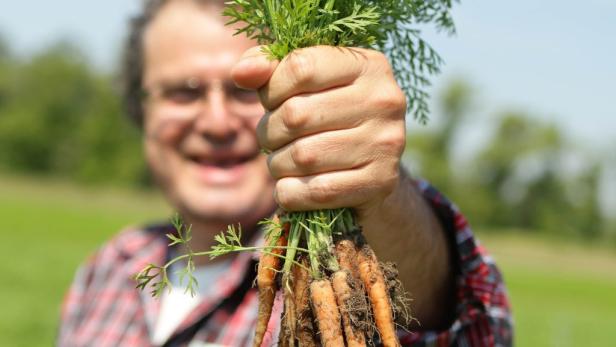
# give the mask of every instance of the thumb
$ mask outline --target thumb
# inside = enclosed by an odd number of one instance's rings
[[[264,86],[269,80],[279,62],[269,57],[264,50],[264,46],[257,46],[247,50],[236,64],[231,71],[231,77],[237,86],[246,89],[258,89]]]

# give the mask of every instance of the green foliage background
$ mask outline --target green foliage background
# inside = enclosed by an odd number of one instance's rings
[[[0,170],[40,175],[60,176],[86,183],[108,183],[132,185],[143,185],[148,183],[147,172],[141,156],[139,131],[123,119],[119,98],[113,87],[112,78],[93,69],[78,49],[69,43],[60,42],[26,59],[11,56],[6,43],[0,51]]]
[[[492,129],[487,141],[464,162],[455,161],[455,153],[465,124],[473,121],[473,105],[478,93],[464,80],[453,81],[440,95],[434,95],[436,107],[432,123],[410,133],[406,160],[412,172],[427,179],[459,204],[474,225],[493,228],[517,228],[536,232],[541,231],[591,240],[616,239],[613,216],[602,215],[599,203],[600,178],[609,158],[587,153],[555,125],[539,121],[530,114],[505,109],[489,118]],[[66,42],[59,42],[29,57],[13,57],[9,46],[0,39],[0,171],[50,177],[60,177],[87,184],[118,185],[132,187],[150,187],[151,183],[141,152],[140,130],[125,120],[113,76],[93,69],[77,47]],[[562,164],[572,153],[578,156],[582,169],[571,173]]]
[[[167,217],[170,210],[150,190],[151,184],[142,158],[140,132],[124,119],[113,77],[91,67],[86,57],[72,44],[61,42],[30,56],[16,56],[5,42],[0,39],[0,230],[3,240],[0,244],[0,299],[3,309],[0,315],[0,346],[49,346],[54,339],[62,297],[79,263],[101,243],[124,226]],[[555,125],[539,121],[531,114],[504,110],[489,119],[487,140],[463,162],[456,159],[457,146],[465,141],[464,125],[474,121],[473,108],[479,92],[461,80],[452,82],[442,94],[434,95],[436,103],[434,119],[427,127],[415,127],[410,133],[405,160],[413,173],[425,177],[458,203],[502,268],[512,299],[519,346],[607,346],[616,339],[613,326],[616,309],[613,292],[616,288],[614,245],[616,241],[613,220],[599,211],[600,177],[609,158],[601,155],[589,155]],[[581,154],[581,169],[574,172],[563,170],[560,159],[572,153]]]
[[[478,121],[473,116],[477,93],[466,80],[453,80],[437,99],[440,115],[438,124],[410,134],[405,159],[414,172],[426,178],[460,206],[473,225],[484,228],[502,230],[510,228],[529,233],[548,233],[554,236],[591,241],[607,241],[616,246],[616,226],[614,222],[615,213],[602,210],[601,202],[602,176],[607,168],[615,163],[608,156],[593,152],[575,142],[555,124],[543,121],[529,113],[506,109],[493,115],[483,127],[491,128],[486,141],[463,160],[456,160],[456,151],[459,143],[465,141],[465,123]],[[576,162],[577,169],[570,168],[569,162]]]

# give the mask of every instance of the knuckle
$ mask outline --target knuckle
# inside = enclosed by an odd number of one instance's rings
[[[370,58],[380,65],[384,66],[389,70],[391,70],[388,58],[385,54],[379,51],[375,50],[369,50]]]
[[[283,105],[281,117],[284,125],[288,130],[297,130],[304,127],[308,119],[304,109],[300,104],[297,98],[288,99]]]
[[[382,92],[377,94],[376,102],[379,108],[383,110],[387,114],[395,116],[403,116],[406,108],[406,98],[404,94],[396,84],[395,88],[384,88]]]
[[[288,55],[287,63],[290,75],[291,78],[295,85],[299,86],[303,86],[310,83],[314,77],[315,68],[314,65],[314,59],[310,53],[308,53],[308,50],[299,50]]]
[[[375,184],[375,191],[378,195],[383,196],[387,196],[391,194],[396,188],[398,184],[399,180],[399,162],[395,160],[391,160],[383,165],[380,164],[378,174],[374,174]]]
[[[379,141],[382,147],[385,152],[394,154],[397,158],[401,155],[404,150],[406,146],[406,132],[404,126],[396,126],[389,130],[384,132],[383,136],[380,137]]]
[[[291,210],[293,206],[293,201],[291,200],[292,194],[287,194],[287,190],[285,188],[284,180],[277,180],[274,191],[274,197],[276,201],[279,206],[286,210]]]
[[[370,67],[370,71],[378,74],[382,76],[391,76],[393,79],[393,70],[388,58],[385,54],[379,51],[375,50],[366,50],[366,58],[369,63]]]
[[[406,109],[406,98],[404,94],[396,84],[391,87],[374,89],[378,91],[372,92],[372,96],[370,99],[374,107],[375,107],[385,114],[396,117],[403,117]]]
[[[406,112],[407,102],[405,93],[396,85],[396,88],[394,88],[394,92],[392,93],[392,97],[395,98],[393,102],[395,106],[395,110],[402,110],[401,115],[404,116]]]
[[[307,146],[300,141],[298,141],[292,145],[291,150],[291,156],[293,161],[297,167],[302,168],[307,168],[311,167],[315,165],[318,157],[316,153]]]

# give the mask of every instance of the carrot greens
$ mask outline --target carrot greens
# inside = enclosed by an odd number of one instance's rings
[[[428,76],[438,73],[443,62],[437,52],[420,36],[422,28],[429,24],[433,24],[437,30],[454,34],[455,28],[450,12],[454,0],[233,0],[228,2],[224,14],[230,18],[230,24],[239,23],[240,27],[237,31],[257,40],[261,44],[267,45],[267,51],[274,59],[282,59],[295,49],[319,45],[346,46],[373,48],[381,51],[388,56],[397,80],[407,97],[407,111],[423,124],[427,121],[429,113],[426,88],[429,84]]]
[[[139,289],[152,288],[152,295],[159,295],[169,284],[167,273],[169,266],[182,260],[187,264],[180,276],[187,284],[187,291],[194,292],[197,283],[192,274],[194,257],[204,255],[215,257],[235,252],[261,251],[261,258],[257,275],[260,302],[254,346],[260,346],[267,328],[275,291],[283,290],[285,317],[282,321],[279,345],[290,346],[320,337],[322,346],[338,346],[343,339],[349,346],[362,345],[378,336],[385,346],[400,346],[395,335],[396,323],[408,326],[409,317],[395,316],[395,312],[408,312],[407,308],[393,307],[398,303],[409,303],[405,298],[393,297],[401,291],[390,286],[399,284],[394,266],[381,264],[365,241],[352,209],[343,208],[315,211],[281,212],[273,219],[261,222],[265,230],[266,244],[260,247],[246,247],[241,244],[241,229],[230,225],[227,231],[216,236],[217,245],[209,251],[195,253],[189,246],[191,230],[176,217],[172,222],[178,232],[167,235],[173,245],[185,246],[185,254],[162,266],[150,265],[136,276]],[[407,99],[407,112],[421,123],[427,122],[429,76],[439,72],[443,60],[421,36],[421,29],[430,23],[438,30],[453,34],[455,30],[450,11],[455,0],[230,0],[223,14],[237,27],[237,34],[244,34],[264,45],[265,52],[273,59],[282,59],[297,49],[319,45],[373,48],[383,52],[389,59],[395,76]],[[306,307],[306,293],[293,293],[294,288],[310,288],[311,309]],[[328,293],[328,304],[321,304],[321,293]],[[338,278],[336,288],[332,287],[333,277]],[[334,296],[334,289],[338,292],[338,304]],[[303,337],[307,331],[310,338]]]

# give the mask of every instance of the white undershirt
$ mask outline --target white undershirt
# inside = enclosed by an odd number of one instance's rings
[[[156,345],[160,345],[164,344],[175,330],[190,313],[194,309],[198,306],[202,298],[208,296],[211,290],[211,285],[224,275],[231,263],[231,259],[197,267],[193,273],[199,285],[195,296],[191,296],[190,292],[185,292],[185,287],[179,284],[179,280],[178,271],[182,270],[184,265],[176,263],[171,266],[169,273],[169,279],[172,285],[171,291],[164,291],[161,298],[161,305],[159,314],[153,331],[152,342]]]

